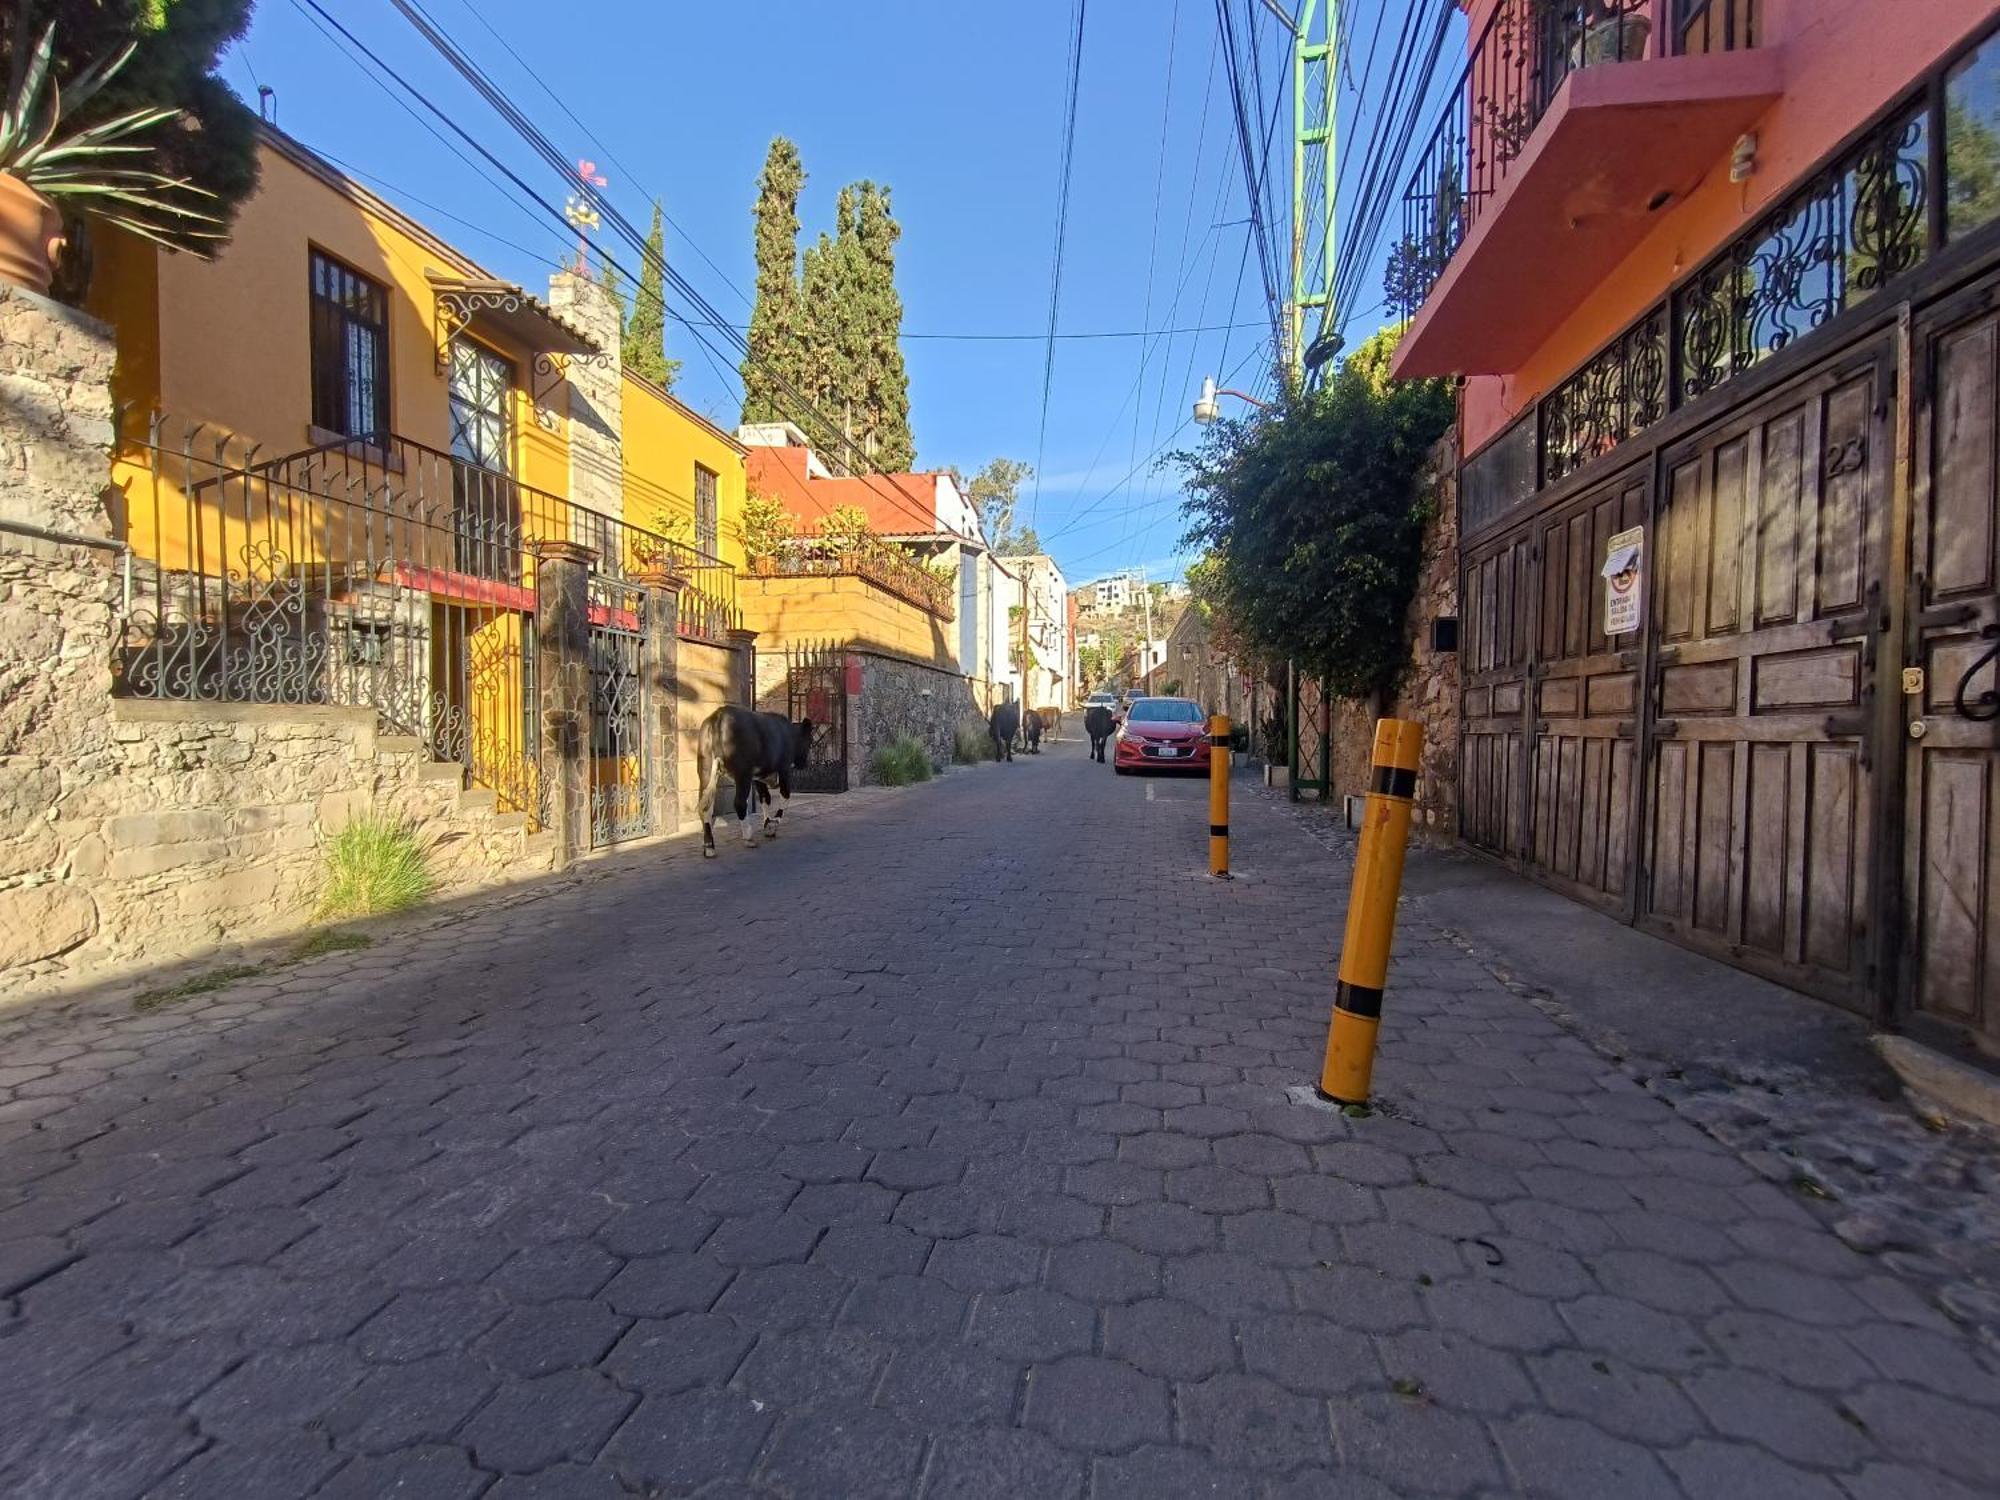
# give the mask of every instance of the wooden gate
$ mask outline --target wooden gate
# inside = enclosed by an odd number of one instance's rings
[[[1908,657],[1924,675],[1903,684],[1906,734],[1903,893],[1906,991],[1917,1014],[1967,1027],[2000,1045],[2000,414],[2000,312],[1994,309],[1999,282],[1990,282],[1928,315],[1917,331],[1918,425],[1915,447]]]
[[[1872,738],[1867,715],[1880,621],[1892,452],[1890,347],[1882,343],[1831,363],[1771,399],[1666,454],[1653,579],[1654,648],[1643,925],[1857,1009],[1868,1000]]]
[[[1524,732],[1534,594],[1533,547],[1529,528],[1520,528],[1470,555],[1465,568],[1461,607],[1463,626],[1461,645],[1463,741],[1460,766],[1460,823],[1461,835],[1476,846],[1510,860],[1523,853]]]
[[[793,723],[810,720],[813,728],[806,766],[792,773],[795,792],[841,792],[848,788],[845,651],[833,643],[793,645],[787,648],[788,716]]]
[[[1539,522],[1533,553],[1541,570],[1533,677],[1531,840],[1525,854],[1530,867],[1553,885],[1581,899],[1626,913],[1630,904],[1630,860],[1634,827],[1640,632],[1607,636],[1601,570],[1611,538],[1644,524],[1648,513],[1646,469],[1640,468],[1616,477]]]

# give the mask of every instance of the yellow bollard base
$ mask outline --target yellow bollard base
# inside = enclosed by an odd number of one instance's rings
[[[1341,1098],[1315,1085],[1314,1092],[1315,1096],[1324,1102],[1344,1108],[1361,1106],[1365,1106],[1370,1102],[1365,1094],[1358,1098]]]
[[[1366,1103],[1369,1096],[1379,1020],[1335,1007],[1333,1012],[1324,1064],[1318,1090],[1322,1096],[1341,1104]]]

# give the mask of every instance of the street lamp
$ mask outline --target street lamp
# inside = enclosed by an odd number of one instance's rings
[[[1193,407],[1193,420],[1202,426],[1210,425],[1219,419],[1219,397],[1223,395],[1232,396],[1262,410],[1271,410],[1269,404],[1245,393],[1231,388],[1218,388],[1214,377],[1205,377],[1200,393]]]

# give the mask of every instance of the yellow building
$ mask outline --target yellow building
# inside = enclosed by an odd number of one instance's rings
[[[745,453],[731,436],[620,364],[618,316],[600,286],[567,271],[553,277],[547,300],[499,278],[281,132],[264,130],[261,185],[213,262],[171,254],[111,230],[99,233],[90,309],[116,329],[121,430],[115,476],[134,562],[133,630],[119,664],[125,691],[151,696],[361,704],[466,768],[507,805],[534,814],[541,805],[532,631],[538,554],[551,542],[580,543],[593,551],[593,669],[612,712],[592,728],[596,761],[634,761],[640,700],[619,652],[638,635],[639,576],[659,567],[687,578],[679,618],[682,637],[721,644],[735,617]]]

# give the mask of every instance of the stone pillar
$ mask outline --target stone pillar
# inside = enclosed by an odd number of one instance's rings
[[[623,511],[621,327],[617,310],[602,285],[566,269],[550,277],[550,307],[599,346],[597,351],[564,357],[563,383],[545,399],[564,401],[569,424],[569,500],[621,520]],[[548,412],[543,419],[552,420],[558,413]]]
[[[589,658],[588,580],[595,551],[571,542],[544,542],[537,547],[536,669],[542,730],[540,765],[548,812],[548,827],[555,837],[558,866],[566,865],[589,845],[589,748],[591,701]]]
[[[730,648],[734,656],[733,682],[730,701],[754,709],[757,705],[755,651],[756,631],[738,627],[730,629],[727,633]]]
[[[688,580],[663,568],[640,572],[638,580],[647,590],[643,668],[646,686],[645,747],[651,791],[653,832],[668,835],[678,831],[681,811],[679,734],[680,698],[678,611],[680,594]]]
[[[845,748],[846,788],[852,790],[863,784],[866,765],[864,755],[863,724],[864,663],[861,656],[849,653],[844,660],[844,681],[846,740]]]

